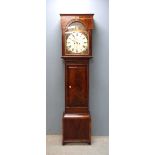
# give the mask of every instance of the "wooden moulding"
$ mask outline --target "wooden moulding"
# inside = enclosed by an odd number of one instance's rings
[[[81,21],[81,23],[83,23],[86,27],[88,29],[94,29],[94,27],[93,18],[94,14],[60,14],[61,18],[61,25],[62,29],[65,29],[67,25],[75,21]]]
[[[62,56],[61,58],[65,60],[79,60],[84,59],[82,60],[86,59],[90,59],[94,57],[92,56],[81,56],[77,55],[79,56]]]
[[[89,113],[89,111],[88,107],[65,107],[65,113]]]

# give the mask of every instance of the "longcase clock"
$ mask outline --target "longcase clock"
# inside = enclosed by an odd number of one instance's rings
[[[93,14],[60,14],[61,18],[62,38],[62,58],[64,59],[65,67],[65,109],[62,120],[63,135],[62,144],[73,142],[82,142],[86,143],[91,144],[91,116],[89,110],[89,59],[92,58],[92,29],[94,28],[93,19]]]

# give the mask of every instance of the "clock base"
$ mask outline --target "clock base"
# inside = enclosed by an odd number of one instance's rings
[[[67,143],[86,143],[91,144],[91,118],[90,114],[84,113],[86,114],[78,114],[68,113],[64,113],[63,118],[63,138],[62,143],[63,145]]]

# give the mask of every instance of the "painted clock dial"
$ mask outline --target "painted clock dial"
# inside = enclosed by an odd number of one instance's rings
[[[72,53],[81,53],[86,51],[88,47],[88,41],[86,35],[80,32],[74,32],[70,34],[67,39],[67,45],[66,43],[67,49],[67,50],[71,52]]]
[[[66,37],[65,43],[66,49],[66,54],[81,55],[88,54],[88,35],[85,29],[84,25],[79,22],[75,22],[71,24],[68,27],[66,33],[65,31]]]

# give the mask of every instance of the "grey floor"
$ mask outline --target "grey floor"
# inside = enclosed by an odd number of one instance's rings
[[[47,135],[46,140],[46,151],[47,151],[46,155],[109,155],[109,137],[107,136],[98,136],[92,137],[92,143],[91,145],[83,144],[69,144],[62,146],[62,137],[59,135]]]

